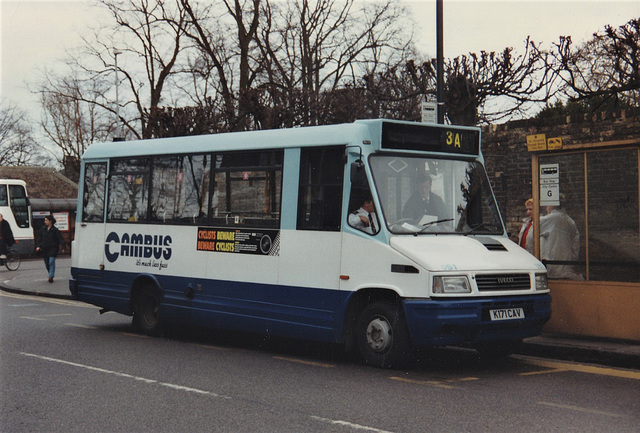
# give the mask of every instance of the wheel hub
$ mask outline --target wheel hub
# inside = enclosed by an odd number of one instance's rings
[[[393,341],[392,330],[390,325],[385,319],[378,318],[371,321],[366,330],[367,342],[371,349],[377,352],[384,352],[390,347]]]

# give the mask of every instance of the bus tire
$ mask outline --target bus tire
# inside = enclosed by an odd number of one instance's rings
[[[133,304],[134,310],[132,323],[134,327],[145,334],[156,336],[160,335],[162,331],[160,313],[160,300],[158,292],[146,286],[135,295]]]
[[[380,368],[401,368],[412,364],[414,352],[404,317],[400,305],[396,303],[376,302],[366,306],[359,315],[356,325],[355,336],[357,346],[365,364]]]

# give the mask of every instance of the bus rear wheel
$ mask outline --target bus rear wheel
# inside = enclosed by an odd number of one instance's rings
[[[153,290],[148,288],[144,288],[134,297],[134,306],[133,325],[135,328],[148,335],[159,335],[161,332],[160,307],[160,300],[158,294]]]
[[[404,317],[401,308],[398,304],[392,304],[384,302],[376,302],[365,307],[359,316],[356,325],[356,343],[365,364],[381,368],[400,368],[410,365],[413,360],[413,349]]]

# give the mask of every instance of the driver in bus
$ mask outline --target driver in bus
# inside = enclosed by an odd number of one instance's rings
[[[377,234],[379,226],[375,212],[375,207],[371,193],[368,193],[361,205],[357,210],[349,214],[348,221],[351,226],[370,234]]]
[[[417,185],[418,189],[406,202],[402,212],[403,218],[411,219],[421,224],[427,223],[431,221],[447,219],[447,214],[445,205],[442,199],[431,191],[432,181],[431,175],[427,173],[423,173],[418,176],[417,181]],[[427,219],[430,221],[423,221]]]
[[[6,259],[9,248],[16,243],[13,235],[12,230],[8,221],[4,220],[2,214],[0,214],[0,259]]]

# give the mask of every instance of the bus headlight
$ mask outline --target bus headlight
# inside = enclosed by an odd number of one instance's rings
[[[467,276],[435,276],[433,282],[433,294],[450,294],[471,293],[471,287],[468,280]]]
[[[547,274],[545,273],[541,273],[539,274],[535,274],[535,287],[536,291],[540,291],[549,289],[548,288],[547,279]]]

